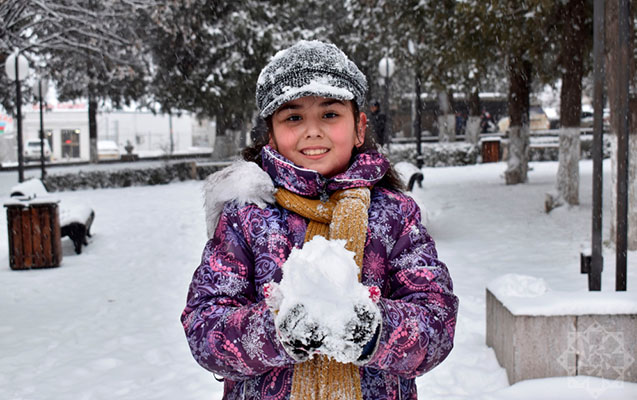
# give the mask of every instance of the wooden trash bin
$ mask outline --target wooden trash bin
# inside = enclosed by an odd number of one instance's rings
[[[488,138],[482,139],[482,163],[496,162],[500,161],[500,146],[501,140],[498,138]]]
[[[60,231],[59,214],[57,200],[38,198],[40,199],[19,199],[3,204],[7,209],[7,214],[9,249],[10,268],[15,270],[56,267],[60,265],[62,258],[61,238]]]

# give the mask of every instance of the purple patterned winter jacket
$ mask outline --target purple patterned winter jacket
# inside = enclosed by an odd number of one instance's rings
[[[263,209],[251,204],[240,206],[232,201],[225,205],[213,237],[205,246],[200,265],[195,272],[189,290],[186,306],[181,318],[193,356],[206,369],[224,378],[224,399],[288,399],[290,395],[294,361],[286,352],[277,338],[272,314],[264,300],[263,285],[271,281],[280,282],[282,265],[294,247],[302,247],[308,220],[277,205],[269,205]],[[404,194],[374,186],[371,192],[368,229],[362,272],[362,282],[367,285],[377,285],[383,293],[379,305],[382,316],[382,326],[377,346],[368,362],[360,368],[363,399],[417,399],[415,378],[430,370],[443,361],[452,349],[458,302],[452,291],[452,282],[445,264],[438,259],[434,242],[421,223],[420,211],[414,201]],[[328,179],[313,171],[296,166],[267,145],[262,152],[263,168],[271,177],[276,187],[283,187],[300,195],[316,197],[341,189],[364,186],[371,187],[380,180],[388,169],[388,161],[376,151],[359,154],[346,172]]]

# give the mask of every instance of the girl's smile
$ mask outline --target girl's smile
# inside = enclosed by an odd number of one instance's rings
[[[353,148],[363,145],[367,119],[364,113],[360,113],[358,125],[355,120],[352,102],[320,97],[307,96],[283,104],[272,116],[272,131],[270,143],[281,154],[296,164],[306,168],[314,170],[326,177],[331,177],[347,169]]]

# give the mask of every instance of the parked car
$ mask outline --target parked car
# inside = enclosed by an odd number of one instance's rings
[[[102,140],[97,143],[98,156],[98,160],[119,160],[121,157],[121,153],[119,147],[115,141],[107,140]]]
[[[529,129],[533,131],[538,130],[550,130],[550,122],[548,116],[540,106],[531,106],[529,110]],[[510,122],[509,117],[503,117],[498,122],[498,127],[501,133],[507,132],[509,127]]]
[[[591,106],[587,104],[582,104],[582,110],[580,116],[580,128],[592,128],[594,123],[594,110]],[[558,114],[555,109],[549,108],[544,108],[549,119],[550,123],[550,129],[560,129],[560,119]],[[610,122],[610,111],[606,107],[603,111],[603,129],[608,131]]]
[[[591,111],[581,111],[580,127],[586,128],[593,127],[594,113]]]
[[[40,139],[31,139],[26,141],[24,151],[24,158],[25,162],[34,161],[39,161],[41,157],[41,143]],[[44,139],[44,157],[47,162],[51,160],[51,156],[52,152],[48,141]]]

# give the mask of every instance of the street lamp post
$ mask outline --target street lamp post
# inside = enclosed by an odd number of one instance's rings
[[[413,125],[416,137],[417,145],[417,153],[416,164],[418,169],[421,169],[424,163],[422,152],[421,122],[421,97],[420,99],[421,92],[420,79],[417,72],[416,74],[415,79],[415,90],[414,113],[414,125]]]
[[[39,131],[40,145],[40,152],[41,174],[41,178],[43,181],[46,175],[45,166],[44,143],[45,138],[44,134],[43,119],[43,98],[46,94],[48,90],[48,81],[40,79],[38,79],[37,83],[35,83],[33,88],[35,93],[37,93],[39,101],[40,127]]]
[[[173,128],[172,113],[173,112],[169,111],[169,131],[170,151],[170,156],[172,156],[174,152],[174,143]]]
[[[384,93],[383,108],[385,109],[386,117],[385,132],[383,133],[386,139],[386,143],[390,144],[391,140],[392,132],[392,121],[390,109],[389,104],[389,90],[391,82],[391,78],[394,73],[395,69],[395,64],[393,59],[385,55],[379,62],[378,68],[380,76],[383,78],[384,82],[385,89]]]
[[[16,52],[8,56],[5,63],[5,71],[9,79],[16,81],[16,105],[17,133],[18,177],[19,182],[24,182],[24,167],[23,150],[22,127],[21,102],[21,86],[20,81],[25,79],[28,75],[28,61],[18,50]]]

